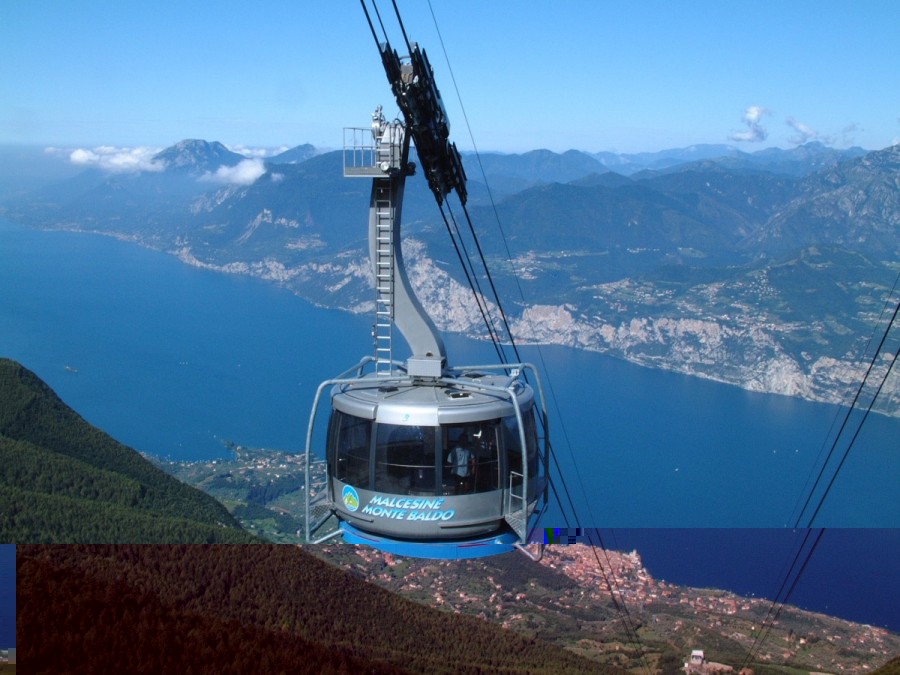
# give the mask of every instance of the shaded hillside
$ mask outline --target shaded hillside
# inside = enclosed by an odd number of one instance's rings
[[[0,359],[0,494],[0,540],[15,543],[38,542],[46,543],[179,542],[211,543],[220,542],[252,542],[258,540],[243,531],[224,507],[207,495],[172,478],[132,450],[86,422],[33,373],[10,359]]]
[[[872,672],[872,675],[900,675],[900,656],[896,657],[882,667]]]
[[[826,243],[844,246],[878,258],[896,259],[898,250],[898,227],[900,223],[900,145],[895,145],[808,176],[798,184],[798,188],[790,201],[760,229],[755,238],[754,245],[776,250]]]
[[[572,150],[559,154],[546,150],[535,150],[520,154],[484,153],[477,155],[473,153],[463,153],[464,160],[469,172],[469,180],[477,182],[483,180],[484,176],[489,177],[491,189],[495,196],[500,197],[518,192],[538,184],[555,182],[564,183],[583,178],[592,174],[598,174],[607,170],[598,159],[580,151]]]
[[[618,187],[566,185],[558,183],[528,190],[500,204],[498,208],[511,249],[523,251],[531,249],[541,251],[584,250],[596,252],[611,249],[656,249],[666,253],[671,248],[706,248],[714,253],[731,245],[735,235],[722,225],[721,213],[728,209],[724,206],[706,206],[705,210],[676,193],[668,194],[639,183],[626,184]],[[482,221],[488,217],[479,213]]]
[[[371,672],[613,672],[551,645],[518,636],[471,617],[443,613],[402,599],[340,571],[292,546],[20,546],[16,552],[19,576],[17,629],[19,662],[28,664],[30,672],[61,672],[75,663],[96,664],[102,672],[360,672],[364,669]]]

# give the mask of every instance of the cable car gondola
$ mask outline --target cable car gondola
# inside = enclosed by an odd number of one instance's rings
[[[416,172],[408,160],[410,140],[415,142],[424,173],[439,205],[452,189],[465,202],[465,175],[457,149],[448,141],[449,125],[426,55],[413,43],[408,57],[401,59],[387,41],[378,43],[383,63],[405,121],[387,122],[379,105],[370,128],[345,129],[344,174],[348,177],[370,177],[373,181],[369,212],[369,246],[376,291],[375,353],[338,377],[322,383],[317,390],[307,432],[306,453],[306,540],[315,544],[342,535],[345,540],[404,555],[433,558],[463,558],[487,556],[525,548],[530,528],[547,499],[547,438],[545,408],[537,370],[527,363],[449,367],[441,336],[413,292],[404,267],[400,243],[400,215],[406,177]],[[314,430],[322,401],[330,407],[323,460],[312,461]],[[393,327],[399,330],[412,352],[406,362],[393,359]],[[537,393],[526,378],[528,373],[537,384]]]

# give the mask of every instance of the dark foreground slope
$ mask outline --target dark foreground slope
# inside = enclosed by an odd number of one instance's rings
[[[872,675],[900,675],[900,656],[896,657],[882,667],[872,672]]]
[[[246,546],[19,546],[17,550],[18,599],[17,636],[19,663],[28,665],[29,672],[63,672],[77,664],[86,672],[257,672],[272,673],[341,672],[595,672],[613,672],[553,646],[516,635],[475,618],[441,612],[403,599],[344,573],[294,547],[274,545]]]
[[[259,541],[242,529],[222,505],[207,495],[172,478],[135,452],[86,422],[33,373],[14,361],[0,358],[0,541],[19,543],[247,543]]]

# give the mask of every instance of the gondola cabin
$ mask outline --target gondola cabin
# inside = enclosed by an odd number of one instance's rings
[[[426,557],[474,557],[506,552],[526,543],[528,522],[546,486],[544,466],[534,390],[521,376],[530,366],[503,367],[501,372],[490,372],[488,367],[466,369],[429,380],[398,373],[393,376],[365,375],[361,363],[356,376],[323,383],[319,390],[330,398],[331,411],[326,434],[326,482],[321,500],[338,519],[345,541],[364,543],[397,553]]]

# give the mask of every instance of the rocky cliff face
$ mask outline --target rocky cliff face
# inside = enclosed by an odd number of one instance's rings
[[[715,320],[645,316],[632,318],[614,325],[600,320],[578,319],[573,315],[574,307],[570,305],[543,305],[528,307],[513,324],[513,331],[521,343],[559,344],[608,354],[645,366],[659,368],[736,385],[751,391],[778,394],[840,404],[849,404],[865,374],[866,365],[855,360],[820,357],[813,360],[796,359],[779,346],[778,328],[774,326],[751,326],[740,328]],[[900,379],[892,375],[886,382],[875,409],[895,415],[900,391]],[[872,376],[877,382],[883,378],[891,364],[891,358],[885,355],[875,366]]]
[[[843,354],[832,351],[834,346],[814,317],[791,320],[773,309],[783,300],[783,290],[776,287],[764,272],[754,272],[749,279],[700,285],[675,293],[647,280],[626,279],[594,287],[591,302],[577,295],[568,303],[515,305],[512,312],[506,307],[513,336],[519,344],[553,344],[603,353],[647,367],[654,367],[735,385],[752,391],[785,395],[838,404],[850,404],[866,372],[868,363],[848,349]],[[364,249],[348,250],[328,261],[314,260],[292,265],[283,263],[276,254],[261,260],[208,263],[196,257],[188,245],[172,250],[183,262],[228,273],[248,274],[286,286],[321,305],[359,313],[374,312],[371,268]],[[439,329],[485,340],[489,336],[471,289],[455,279],[431,254],[426,243],[414,236],[404,241],[404,256],[413,288]],[[873,409],[892,415],[900,415],[900,376],[890,374]],[[883,380],[891,364],[890,356],[883,356],[875,363],[869,382]],[[837,328],[843,336],[866,322],[845,320]],[[865,389],[859,403],[866,406],[875,393],[874,384]],[[488,300],[482,300],[500,326],[497,306]],[[866,306],[877,301],[858,294],[856,300]],[[603,309],[597,312],[596,299],[602,299]],[[524,256],[533,262],[537,255]]]
[[[589,315],[575,303],[533,304],[515,308],[508,316],[512,332],[518,344],[553,344],[603,353],[644,366],[659,368],[739,386],[751,391],[779,394],[838,404],[850,404],[869,364],[852,356],[817,355],[808,350],[795,353],[789,348],[798,333],[816,332],[803,322],[780,322],[752,305],[734,306],[729,313],[713,315],[706,306],[687,301],[665,302],[650,288],[637,289],[634,282],[622,281],[606,287],[611,305],[617,297],[643,295],[645,302],[614,322],[605,314]],[[440,330],[486,339],[488,335],[471,290],[457,281],[429,255],[426,244],[413,237],[404,243],[404,256],[413,288]],[[369,264],[362,250],[328,264],[312,264],[288,269],[271,260],[251,264],[220,266],[221,271],[247,273],[290,285],[297,282],[304,287],[313,279],[323,292],[318,301],[357,313],[372,312],[374,305]],[[891,414],[900,413],[900,378],[893,373],[886,381],[874,409]],[[869,381],[881,382],[891,364],[891,358],[885,355],[876,362]],[[866,406],[875,392],[870,385],[859,400]],[[701,289],[707,295],[726,292],[721,287]],[[486,300],[491,316],[498,317],[496,305]],[[198,263],[183,256],[184,261]]]
[[[842,355],[814,352],[818,327],[801,321],[786,321],[761,309],[758,305],[731,302],[730,312],[711,313],[708,306],[686,298],[666,300],[664,293],[628,280],[607,285],[608,302],[615,306],[617,297],[628,296],[633,307],[617,320],[611,321],[608,313],[589,315],[575,303],[528,305],[508,318],[517,343],[554,344],[608,354],[643,366],[659,368],[731,384],[750,390],[847,405],[852,401],[867,371],[869,363],[848,351]],[[435,265],[419,242],[411,242],[407,258],[412,270],[410,277],[427,311],[436,318],[440,329],[483,337],[484,330],[470,290],[460,285]],[[875,395],[875,387],[884,380],[874,410],[894,415],[900,414],[900,377],[893,373],[886,378],[893,359],[887,352],[875,362],[858,404],[867,405]],[[694,290],[694,294],[722,296],[735,290],[718,284]],[[799,339],[807,349],[791,349]],[[635,296],[643,296],[642,302],[634,303]],[[900,339],[894,331],[892,344]]]

